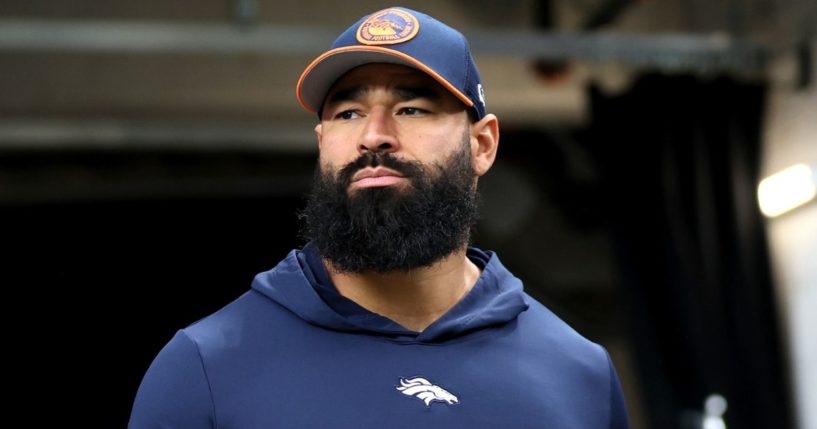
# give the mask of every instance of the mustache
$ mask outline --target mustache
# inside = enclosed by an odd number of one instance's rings
[[[338,178],[337,182],[344,188],[348,187],[351,182],[353,176],[360,170],[367,167],[373,167],[383,166],[401,174],[409,179],[419,176],[423,171],[422,163],[418,161],[407,161],[401,160],[388,153],[381,153],[365,152],[359,157],[342,168],[338,173]]]

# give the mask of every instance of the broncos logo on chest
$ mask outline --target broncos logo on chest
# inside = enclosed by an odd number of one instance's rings
[[[400,385],[395,388],[405,395],[417,398],[421,400],[429,407],[433,401],[445,402],[450,405],[460,403],[456,396],[445,389],[432,383],[426,379],[421,377],[416,377],[412,378],[400,378]]]

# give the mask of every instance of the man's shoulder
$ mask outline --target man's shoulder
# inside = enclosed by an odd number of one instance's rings
[[[192,323],[183,330],[186,335],[200,347],[205,347],[209,349],[227,346],[235,339],[242,338],[261,332],[270,326],[280,326],[285,325],[292,315],[278,304],[264,296],[254,289],[250,289],[231,302],[214,312]]]
[[[222,337],[232,335],[237,331],[241,331],[245,333],[271,326],[279,326],[287,320],[292,319],[293,313],[282,304],[283,299],[276,299],[276,294],[293,293],[299,289],[305,281],[299,271],[295,253],[292,252],[271,269],[258,273],[252,281],[250,289],[216,311],[187,326],[183,331],[197,343],[217,340]]]
[[[548,343],[558,343],[560,348],[564,348],[573,352],[589,352],[603,356],[607,355],[604,349],[599,345],[585,337],[543,304],[525,293],[525,297],[530,309],[520,315],[520,323],[529,335]]]

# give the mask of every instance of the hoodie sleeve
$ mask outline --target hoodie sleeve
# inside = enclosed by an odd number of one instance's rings
[[[609,354],[607,355],[610,377],[610,404],[611,408],[610,421],[609,429],[628,429],[629,425],[627,411],[621,385]]]
[[[192,429],[215,428],[214,406],[208,381],[197,346],[181,329],[160,352],[147,371],[137,392],[128,425],[129,429]]]

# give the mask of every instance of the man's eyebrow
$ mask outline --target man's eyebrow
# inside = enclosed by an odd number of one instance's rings
[[[361,99],[369,90],[369,89],[363,86],[356,86],[348,88],[341,89],[333,93],[326,99],[325,104],[335,104],[347,101],[352,101]]]
[[[408,101],[420,98],[423,98],[431,100],[439,100],[441,96],[439,92],[428,86],[414,86],[410,87],[402,86],[394,88],[399,98],[404,101]]]

